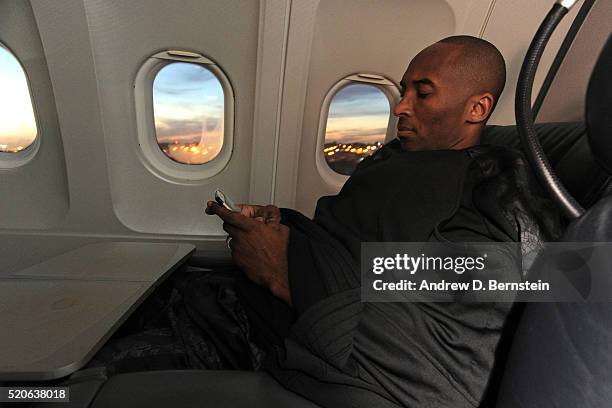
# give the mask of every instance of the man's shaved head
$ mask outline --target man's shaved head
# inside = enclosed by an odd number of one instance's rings
[[[405,150],[463,149],[479,143],[480,135],[498,100],[505,84],[505,62],[500,52],[491,43],[475,37],[465,36],[453,36],[434,43],[417,54],[410,63],[400,82],[403,97],[393,110],[398,119],[398,136]]]
[[[448,37],[439,41],[438,43],[449,44],[455,45],[459,47],[459,53],[453,61],[454,69],[466,80],[475,93],[484,92],[489,92],[493,94],[497,103],[504,87],[506,76],[506,68],[504,59],[501,53],[494,45],[487,41],[476,37],[461,35]]]

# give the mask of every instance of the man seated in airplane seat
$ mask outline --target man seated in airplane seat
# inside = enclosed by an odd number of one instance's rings
[[[543,241],[560,235],[559,214],[530,181],[527,166],[520,153],[498,147],[479,145],[481,134],[504,88],[506,63],[496,47],[483,39],[467,36],[447,37],[419,52],[410,63],[401,81],[402,98],[393,111],[399,119],[396,139],[360,164],[338,195],[319,199],[313,221],[293,210],[267,206],[244,205],[240,215],[209,201],[207,212],[223,218],[234,262],[251,279],[291,307],[297,317],[282,345],[276,346],[264,365],[283,385],[323,406],[397,406],[475,407],[482,401],[495,361],[495,354],[511,305],[482,303],[477,306],[451,303],[364,303],[360,301],[360,243],[371,241],[520,241],[527,230]]]
[[[393,112],[399,118],[397,138],[360,163],[338,195],[319,198],[313,220],[293,210],[267,206],[243,205],[238,214],[209,201],[206,213],[222,218],[235,265],[245,274],[192,272],[176,277],[170,302],[165,307],[171,329],[155,332],[168,341],[154,350],[143,341],[127,352],[117,343],[98,356],[98,360],[117,366],[124,357],[161,356],[166,346],[169,364],[163,361],[156,366],[128,363],[133,368],[212,368],[265,369],[287,388],[325,407],[420,406],[453,407],[477,407],[483,398],[495,363],[496,351],[512,305],[508,303],[368,303],[360,301],[360,243],[380,241],[405,242],[453,241],[464,242],[516,242],[528,237],[545,241],[559,233],[559,220],[553,207],[530,182],[527,167],[519,152],[498,147],[479,145],[480,136],[505,85],[505,64],[501,53],[489,42],[470,36],[455,36],[441,40],[418,53],[410,63],[402,79],[402,98]]]

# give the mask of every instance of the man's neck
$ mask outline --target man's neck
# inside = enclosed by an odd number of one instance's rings
[[[460,150],[472,147],[480,144],[480,141],[483,128],[479,127],[478,129],[471,129],[463,135],[453,144],[448,148],[454,150]]]

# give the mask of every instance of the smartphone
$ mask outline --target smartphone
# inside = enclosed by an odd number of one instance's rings
[[[224,193],[220,189],[216,189],[214,194],[214,198],[217,203],[221,206],[222,206],[231,211],[236,212],[240,212],[240,208]]]

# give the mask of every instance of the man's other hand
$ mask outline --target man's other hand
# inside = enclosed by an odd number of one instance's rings
[[[254,282],[268,288],[274,295],[291,305],[291,299],[288,281],[288,262],[287,251],[289,239],[289,228],[280,223],[280,210],[273,205],[265,206],[240,205],[241,213],[233,212],[210,200],[207,204],[206,213],[210,215],[217,215],[224,221],[223,228],[232,238],[229,245],[231,250],[234,263],[243,270],[248,277]]]

